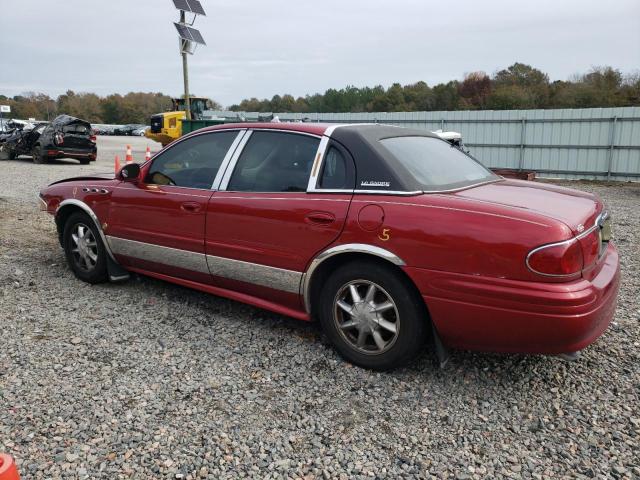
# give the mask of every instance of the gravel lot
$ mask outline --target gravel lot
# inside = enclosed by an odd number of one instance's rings
[[[37,189],[54,179],[111,168],[112,156],[85,168],[71,162],[35,166],[27,161],[0,161],[0,325],[0,450],[14,455],[25,478],[484,478],[640,478],[640,328],[640,184],[565,183],[603,196],[613,214],[616,240],[621,253],[623,280],[614,325],[573,364],[547,357],[507,356],[454,352],[447,368],[439,370],[431,353],[426,354],[411,367],[383,375],[355,368],[342,361],[327,344],[317,327],[229,301],[144,277],[136,277],[126,283],[90,286],[75,279],[65,264],[51,217],[35,211]]]

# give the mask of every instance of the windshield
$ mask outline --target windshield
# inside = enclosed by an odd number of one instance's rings
[[[426,191],[439,191],[459,188],[486,181],[496,180],[500,178],[482,165],[447,142],[437,138],[417,136],[405,136],[380,139],[381,143],[408,171]]]

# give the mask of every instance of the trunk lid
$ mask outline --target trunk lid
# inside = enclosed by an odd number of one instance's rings
[[[534,212],[560,221],[566,224],[572,231],[576,235],[592,226],[603,209],[602,203],[597,196],[577,190],[546,184],[516,180],[506,180],[484,185],[453,193],[454,196]]]
[[[85,149],[93,149],[94,143],[91,138],[91,126],[89,123],[79,120],[61,126],[61,130],[64,136],[64,148]]]

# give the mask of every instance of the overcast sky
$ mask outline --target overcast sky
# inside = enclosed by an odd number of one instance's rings
[[[640,70],[640,0],[623,0],[449,1],[403,0],[201,0],[208,16],[198,18],[195,25],[208,43],[189,58],[192,93],[212,98],[227,106],[248,97],[269,98],[275,94],[292,93],[295,97],[350,85],[368,86],[425,81],[430,85],[462,77],[468,71],[483,70],[490,74],[519,60],[547,72],[552,80],[568,78],[598,65],[610,65],[626,73]],[[177,36],[173,23],[179,18],[171,0],[0,0],[0,94],[13,95],[32,90],[56,96],[68,89],[104,94],[133,91],[159,91],[176,96],[182,92],[182,75]]]

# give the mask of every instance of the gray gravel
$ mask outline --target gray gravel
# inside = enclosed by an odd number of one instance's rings
[[[34,193],[41,184],[85,167],[46,166],[0,161],[0,326],[0,449],[15,456],[24,478],[512,478],[640,478],[640,365],[638,360],[640,304],[640,185],[566,184],[598,193],[607,201],[614,216],[616,240],[622,255],[622,289],[614,324],[598,342],[586,350],[579,362],[567,363],[548,357],[507,356],[454,352],[446,370],[438,370],[432,354],[426,354],[409,368],[382,375],[349,366],[328,346],[317,327],[148,278],[136,277],[127,283],[90,286],[75,279],[66,266],[49,217],[35,212]]]

